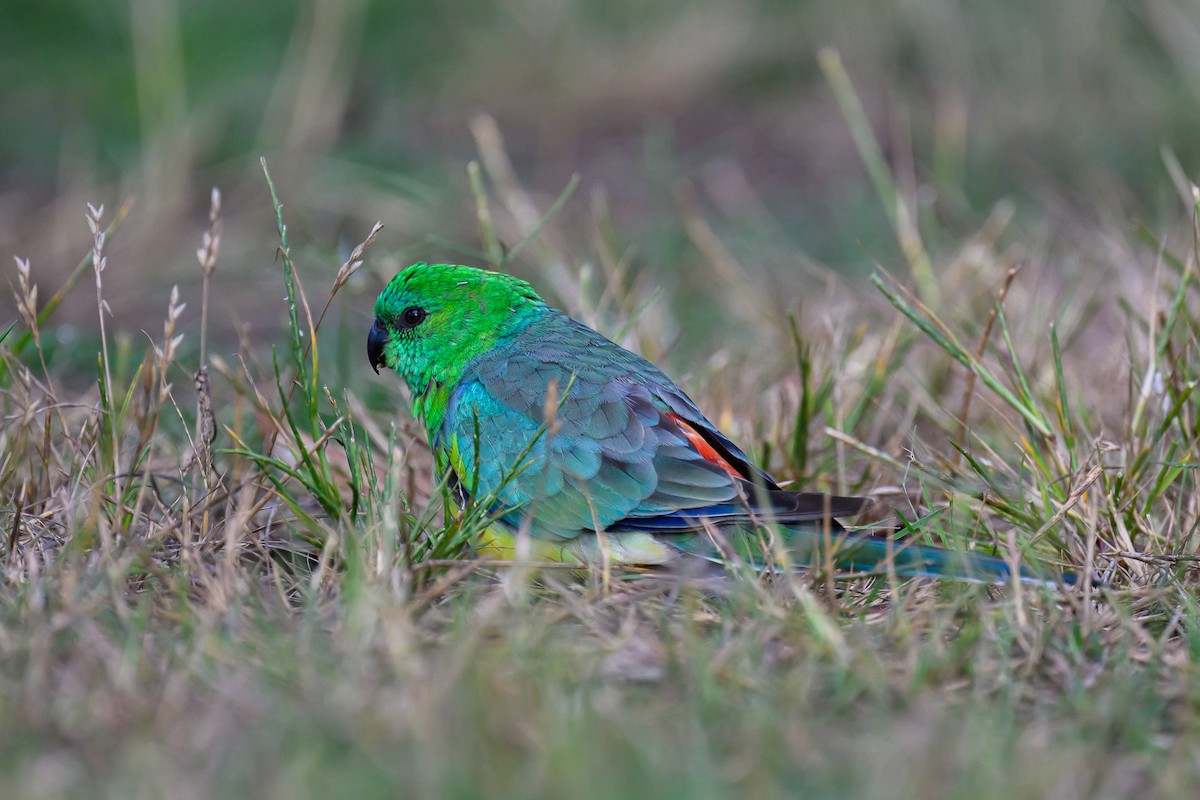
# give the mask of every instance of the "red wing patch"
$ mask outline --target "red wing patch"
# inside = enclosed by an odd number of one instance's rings
[[[669,412],[667,416],[676,423],[680,430],[700,455],[706,460],[722,468],[735,478],[745,479],[744,475],[719,453],[703,436],[695,427],[677,414]]]

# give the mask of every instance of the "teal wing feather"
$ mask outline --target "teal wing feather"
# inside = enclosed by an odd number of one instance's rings
[[[706,428],[712,428],[686,396],[654,366],[563,315],[552,312],[521,335],[471,364],[451,398],[436,446],[457,449],[460,484],[477,497],[494,496],[500,505],[513,509],[504,517],[514,525],[526,520],[535,536],[564,539],[584,532],[611,529],[626,520],[647,518],[736,502],[745,490],[725,469],[705,459],[689,441],[674,417],[692,418]],[[731,458],[751,469],[742,451],[720,437]],[[757,473],[765,485],[776,488],[766,473]],[[547,430],[546,411],[552,402],[552,422]]]

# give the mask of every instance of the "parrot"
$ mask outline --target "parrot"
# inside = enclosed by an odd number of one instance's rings
[[[484,504],[490,521],[476,543],[479,556],[512,559],[522,533],[526,551],[538,559],[582,565],[604,564],[646,568],[669,567],[682,559],[727,566],[736,561],[760,570],[780,562],[794,568],[831,566],[854,573],[891,573],[905,577],[939,577],[972,582],[1046,581],[1042,575],[993,555],[955,551],[844,527],[837,519],[862,513],[867,499],[785,489],[712,423],[676,383],[655,365],[546,303],[528,282],[506,274],[463,265],[420,262],[398,272],[378,296],[366,346],[371,367],[394,370],[409,388],[412,412],[426,432],[437,469],[460,500]],[[1070,585],[1074,577],[1064,572],[1058,579]]]

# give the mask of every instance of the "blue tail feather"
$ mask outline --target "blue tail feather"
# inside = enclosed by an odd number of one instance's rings
[[[905,540],[850,531],[833,521],[828,534],[818,525],[778,526],[789,558],[796,567],[823,566],[828,560],[839,569],[860,572],[892,572],[901,577],[930,577],[987,583],[1010,583],[1014,577],[1010,562],[996,556],[979,553],[955,551]],[[767,560],[764,539],[757,531],[744,525],[715,525],[709,532],[686,535],[661,535],[659,539],[681,551],[713,561],[729,561],[731,556],[741,559],[756,569],[766,568]],[[1072,573],[1044,573],[1021,564],[1017,577],[1023,582],[1074,585],[1079,579]]]

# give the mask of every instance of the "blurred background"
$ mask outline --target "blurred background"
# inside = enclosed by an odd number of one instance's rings
[[[1161,154],[1170,149],[1191,176],[1200,173],[1200,4],[1192,0],[905,0],[885,3],[856,0],[524,0],[437,2],[179,0],[43,0],[0,4],[0,247],[13,283],[13,254],[29,258],[44,301],[88,251],[85,203],[105,204],[108,218],[129,197],[136,205],[111,245],[105,292],[121,331],[158,330],[172,284],[191,302],[183,323],[195,325],[200,274],[195,257],[214,185],[224,192],[224,241],[214,287],[214,335],[231,342],[240,324],[267,337],[285,317],[274,220],[258,157],[271,166],[309,293],[321,297],[347,252],[378,219],[386,226],[367,266],[335,310],[365,327],[374,294],[390,271],[415,258],[483,262],[466,163],[503,137],[483,175],[497,196],[518,185],[536,218],[580,175],[555,225],[580,234],[556,249],[530,248],[510,268],[529,277],[546,268],[576,275],[595,260],[598,240],[697,317],[718,312],[728,299],[707,283],[714,240],[747,272],[750,284],[798,295],[815,265],[854,281],[878,263],[903,273],[900,250],[816,57],[822,46],[838,49],[883,150],[935,256],[940,236],[959,241],[979,228],[999,202],[1011,202],[1017,235],[1047,242],[1108,223],[1132,231],[1136,219],[1153,228],[1179,223],[1181,204]],[[95,327],[95,298],[81,286],[53,320],[63,339]],[[521,237],[519,205],[497,202],[496,225],[509,246]],[[12,297],[0,298],[0,321],[14,317]]]

